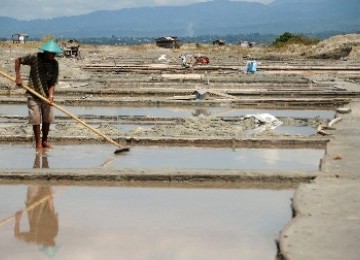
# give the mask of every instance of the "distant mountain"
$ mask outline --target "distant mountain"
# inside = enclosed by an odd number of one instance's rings
[[[348,33],[360,30],[360,0],[277,0],[267,5],[258,3],[223,0],[215,0],[183,6],[173,6],[130,8],[113,11],[98,11],[84,15],[25,21],[0,16],[0,37],[10,38],[13,33],[26,33],[33,37],[42,37],[49,34],[59,37],[75,38],[120,36],[133,37],[145,36],[150,37],[155,37],[167,35],[182,36],[210,35],[245,34],[251,33],[270,34],[280,34],[287,31],[293,33],[316,33],[328,31],[334,31]]]

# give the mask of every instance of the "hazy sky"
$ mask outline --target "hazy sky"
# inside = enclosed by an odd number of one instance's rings
[[[16,18],[20,20],[27,20],[40,18],[43,19],[64,16],[68,16],[84,14],[99,10],[116,10],[124,8],[171,5],[185,5],[200,2],[205,2],[208,0],[6,0],[1,0],[0,16]],[[249,2],[255,2],[268,3],[274,0],[242,0]]]

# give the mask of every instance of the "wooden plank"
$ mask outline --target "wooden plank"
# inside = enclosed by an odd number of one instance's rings
[[[175,100],[192,100],[196,99],[196,95],[186,95],[182,96],[175,96],[168,99]]]
[[[226,98],[229,98],[235,100],[241,100],[240,98],[232,96],[233,95],[230,95],[223,93],[213,90],[205,90],[210,94],[212,94]]]

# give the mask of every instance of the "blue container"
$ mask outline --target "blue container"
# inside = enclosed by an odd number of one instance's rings
[[[247,73],[255,73],[257,68],[257,66],[256,61],[249,61],[247,64]]]

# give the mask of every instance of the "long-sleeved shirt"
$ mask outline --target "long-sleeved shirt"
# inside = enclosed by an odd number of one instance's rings
[[[53,86],[57,83],[59,71],[59,67],[58,63],[55,59],[49,60],[45,58],[43,53],[38,53],[36,54],[32,54],[24,56],[19,58],[20,64],[24,65],[28,65],[32,68],[30,69],[29,82],[28,86],[32,88],[39,94],[46,98],[49,96],[49,90],[48,92],[49,87]],[[35,95],[34,97],[38,99]]]

